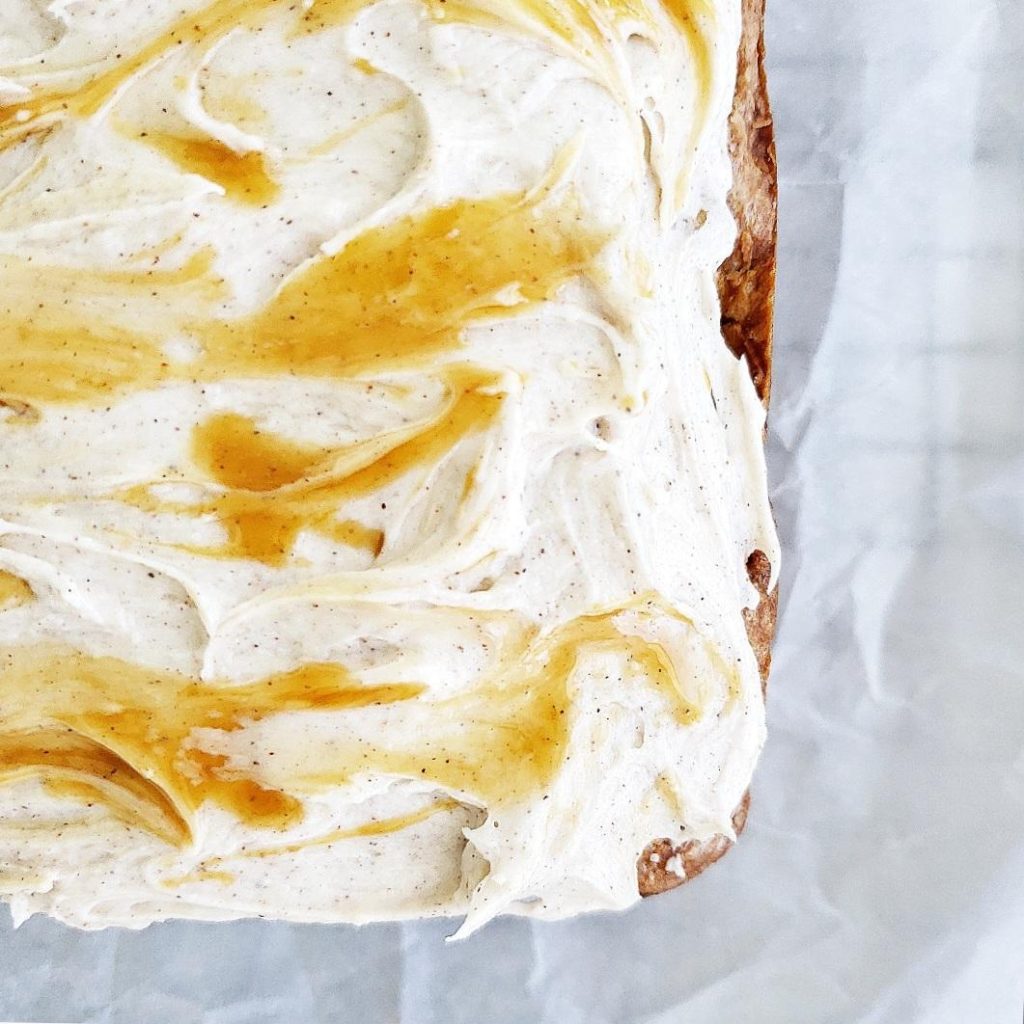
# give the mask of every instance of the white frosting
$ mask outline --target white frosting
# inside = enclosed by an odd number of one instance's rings
[[[360,921],[464,913],[468,930],[503,912],[555,917],[637,900],[636,859],[650,840],[727,836],[764,740],[763,694],[741,614],[757,600],[744,566],[755,548],[779,564],[762,455],[763,413],[745,367],[722,343],[714,272],[733,244],[726,132],[740,22],[737,0],[715,0],[713,16],[690,14],[707,47],[709,80],[703,83],[692,40],[658,3],[591,1],[602,31],[565,39],[530,18],[531,4],[450,3],[447,18],[416,0],[315,0],[302,23],[289,2],[192,4],[203,38],[152,50],[92,107],[40,113],[33,96],[78,93],[173,26],[183,0],[6,1],[0,16],[0,94],[13,114],[0,133],[0,399],[36,410],[0,420],[0,568],[30,584],[35,598],[0,603],[0,730],[26,738],[36,729],[82,730],[135,708],[136,683],[53,682],[70,668],[26,670],[35,654],[68,650],[222,687],[280,676],[309,663],[339,664],[359,686],[417,685],[411,700],[250,714],[226,729],[196,718],[184,747],[222,756],[215,773],[287,795],[301,807],[282,831],[244,818],[213,798],[181,811],[189,833],[180,843],[101,799],[86,800],[0,747],[0,887],[18,920],[41,911],[81,927],[140,926],[167,917]],[[281,287],[368,235],[439,207],[504,195],[521,195],[537,220],[596,238],[589,259],[531,302],[529,280],[510,279],[449,345],[425,360],[334,373],[300,360],[287,372],[202,362],[211,337],[195,324],[258,317]],[[430,458],[347,495],[323,522],[355,521],[384,538],[380,550],[343,542],[307,519],[277,560],[225,549],[215,500],[226,490],[197,464],[194,428],[231,412],[303,450],[327,452],[318,473],[377,442],[393,447],[452,409],[451,365],[477,374],[474,394],[492,411]],[[150,144],[157,135],[210,139],[263,165],[275,185],[263,202],[248,202]],[[114,380],[112,342],[58,353],[60,330],[80,323],[157,340],[163,370]],[[79,382],[66,395],[25,375],[23,354],[54,351],[35,379]],[[548,771],[520,762],[546,756],[526,741],[556,731],[563,741]],[[127,280],[157,256],[172,273],[158,289]],[[551,724],[545,686],[567,650],[568,668]],[[134,773],[166,789],[159,769],[110,742]],[[210,269],[173,275],[195,258]],[[50,341],[30,340],[54,323]]]

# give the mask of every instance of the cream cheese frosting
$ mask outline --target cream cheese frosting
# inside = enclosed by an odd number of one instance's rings
[[[761,445],[765,417],[746,368],[722,340],[714,272],[733,244],[727,130],[741,20],[737,0],[27,0],[6,0],[0,15],[0,890],[18,921],[40,911],[79,927],[138,926],[169,917],[361,921],[464,914],[463,934],[502,912],[554,917],[635,902],[637,857],[652,839],[727,836],[764,740],[764,701],[742,614],[758,600],[744,567],[755,548],[779,565]]]

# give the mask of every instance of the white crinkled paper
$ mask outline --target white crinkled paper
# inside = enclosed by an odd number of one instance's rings
[[[1024,7],[1019,0],[772,0],[768,39],[782,178],[778,340],[770,454],[775,503],[787,555],[769,713],[770,738],[755,785],[751,820],[740,846],[699,881],[620,916],[601,915],[555,925],[503,919],[462,944],[443,944],[451,922],[351,927],[170,923],[140,932],[77,933],[37,918],[15,931],[0,924],[0,1017],[5,1020],[238,1024],[293,1020],[371,1024],[927,1024],[1019,1021],[1024,997],[1024,100]]]

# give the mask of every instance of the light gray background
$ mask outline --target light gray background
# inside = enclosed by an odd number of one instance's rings
[[[445,946],[446,923],[368,928],[168,924],[137,933],[80,934],[37,919],[15,931],[0,917],[0,1019],[95,1022],[359,1022],[363,1024],[943,1024],[1019,1024],[1024,1000],[1024,237],[1024,3],[1011,0],[772,0],[769,24],[770,67],[782,172],[778,349],[770,450],[776,508],[788,557],[770,709],[771,738],[755,785],[753,813],[744,841],[718,867],[691,885],[619,917],[599,916],[555,926],[500,920],[466,943]]]

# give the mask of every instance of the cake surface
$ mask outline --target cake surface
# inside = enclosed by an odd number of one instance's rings
[[[98,0],[50,8],[18,0],[0,14],[0,889],[18,919],[42,911],[81,927],[137,926],[168,917],[362,921],[464,913],[468,931],[501,912],[554,917],[636,901],[638,858],[655,836],[703,845],[730,838],[764,738],[764,700],[747,624],[772,588],[779,555],[764,482],[763,407],[749,367],[723,343],[717,270],[735,249],[729,126],[744,16],[739,0],[319,0],[303,6],[281,0]]]

